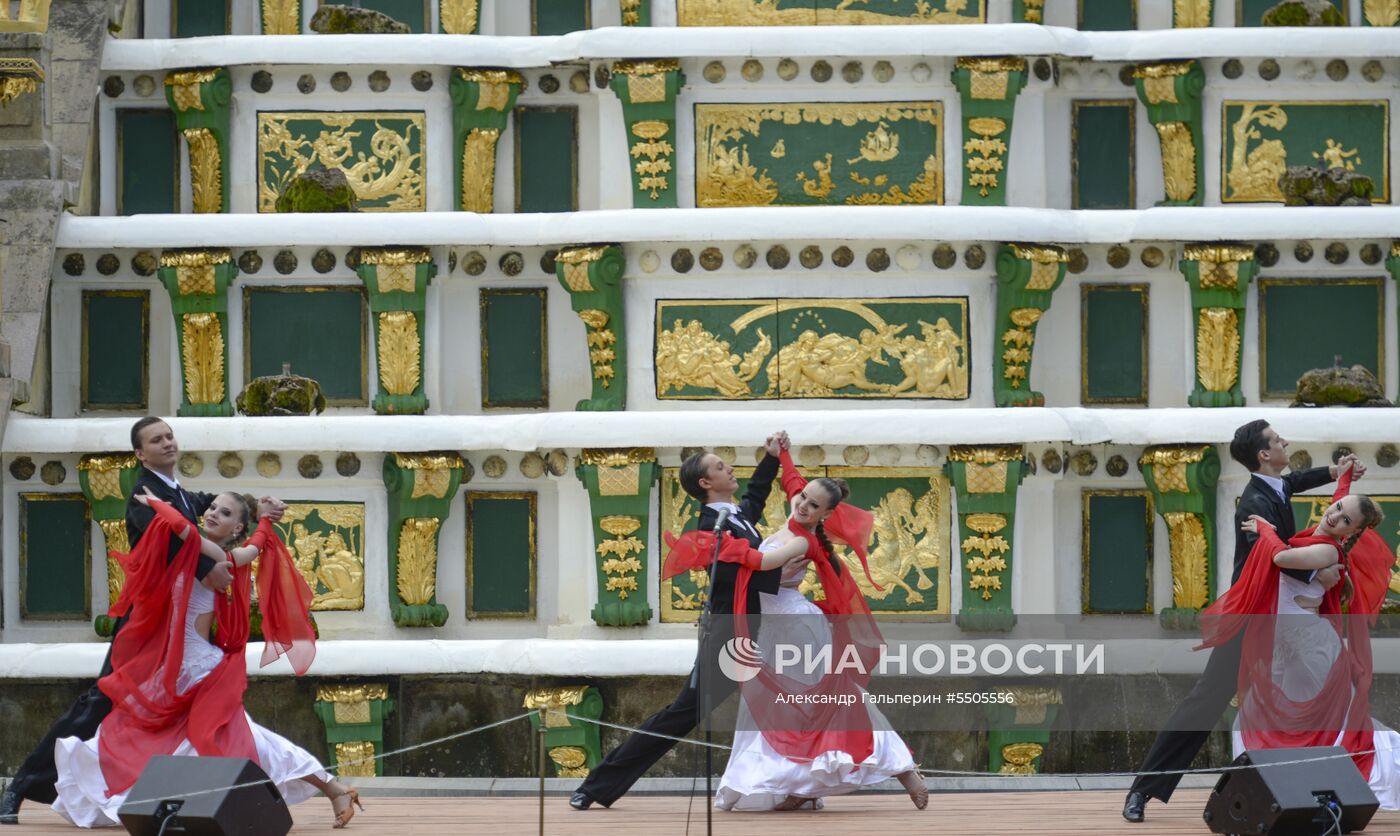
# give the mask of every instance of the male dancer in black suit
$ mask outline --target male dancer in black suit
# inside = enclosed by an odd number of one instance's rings
[[[1289,504],[1290,496],[1331,483],[1349,464],[1355,467],[1353,478],[1358,480],[1366,470],[1354,456],[1343,457],[1336,465],[1285,474],[1288,443],[1264,420],[1253,421],[1238,428],[1230,446],[1230,455],[1253,474],[1243,492],[1234,515],[1236,541],[1231,584],[1236,583],[1258,536],[1241,530],[1241,522],[1256,514],[1269,521],[1284,541],[1296,533],[1295,520]],[[1200,679],[1166,723],[1149,750],[1140,770],[1144,773],[1188,769],[1236,691],[1243,636],[1243,630],[1230,641],[1213,649]],[[1168,802],[1182,775],[1138,775],[1127,795],[1122,816],[1129,822],[1143,822],[1145,805],[1150,797]],[[1319,571],[1316,578],[1328,589],[1339,581],[1339,571],[1336,566]],[[1307,583],[1314,575],[1307,570],[1281,570]]]
[[[24,762],[0,798],[0,824],[17,824],[18,812],[23,799],[51,805],[56,797],[54,786],[57,776],[54,760],[54,744],[57,739],[72,736],[85,740],[93,737],[102,721],[111,710],[110,700],[94,683],[52,727]],[[131,440],[135,456],[143,466],[132,493],[132,497],[147,490],[171,505],[196,526],[214,498],[213,494],[187,491],[179,486],[175,473],[179,449],[172,430],[162,419],[145,416],[131,428]],[[212,589],[221,591],[231,584],[231,565],[201,555],[195,576]],[[130,546],[135,546],[155,515],[151,508],[129,498],[127,505],[126,524]],[[98,678],[111,673],[110,648]],[[172,537],[168,559],[173,559],[182,543]],[[126,623],[128,614],[123,614],[115,623],[114,634]]]
[[[702,705],[696,675],[701,665],[706,665],[704,706],[714,707],[736,689],[735,683],[716,671],[716,649],[733,636],[732,618],[722,617],[734,613],[734,596],[739,564],[720,562],[715,572],[711,613],[719,617],[714,623],[708,646],[700,647],[692,674],[674,701],[648,719],[618,747],[612,750],[572,795],[569,804],[577,810],[587,810],[594,802],[610,808],[652,765],[674,747],[676,741],[643,733],[652,732],[681,738],[695,728],[701,718]],[[713,453],[696,453],[682,464],[679,476],[684,491],[702,503],[698,524],[699,530],[714,530],[721,510],[729,511],[724,533],[747,540],[755,549],[762,539],[755,526],[761,520],[773,479],[779,471],[778,455],[787,433],[779,433],[765,440],[766,455],[751,475],[744,495],[737,505],[733,498],[739,487],[731,466]],[[747,613],[760,612],[759,593],[778,594],[782,568],[753,572],[747,589]],[[793,538],[804,545],[791,548],[793,558],[805,554],[805,540]]]

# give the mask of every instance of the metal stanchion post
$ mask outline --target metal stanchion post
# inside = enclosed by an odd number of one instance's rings
[[[545,789],[546,767],[546,751],[545,747],[546,733],[546,709],[540,707],[539,713],[538,748],[539,792],[539,836],[545,836]]]

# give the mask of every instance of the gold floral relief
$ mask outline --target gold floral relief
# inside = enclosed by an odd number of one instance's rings
[[[1400,22],[1400,0],[1363,0],[1362,9],[1367,23],[1372,26],[1379,27],[1391,27]]]
[[[1169,529],[1174,607],[1198,610],[1210,601],[1207,565],[1207,543],[1203,526],[1199,516],[1189,512],[1167,512],[1162,515]]]
[[[1003,763],[998,774],[1017,775],[1035,775],[1037,771],[1034,760],[1042,755],[1043,749],[1042,744],[1030,741],[1006,744],[1002,748]]]
[[[1153,125],[1158,134],[1161,148],[1165,193],[1168,199],[1176,201],[1189,201],[1194,197],[1196,190],[1196,149],[1189,125],[1183,122],[1160,122]]]
[[[632,125],[631,133],[640,139],[631,146],[629,153],[635,162],[634,169],[639,177],[638,184],[639,189],[650,190],[650,199],[657,200],[660,192],[669,189],[667,174],[672,171],[671,159],[675,151],[674,146],[664,138],[670,130],[667,122],[656,120],[643,120]]]
[[[287,546],[297,569],[313,593],[312,611],[362,610],[364,606],[364,545],[365,509],[363,503],[314,503],[292,502],[275,528]]]
[[[103,534],[106,547],[106,561],[108,577],[109,606],[119,598],[125,581],[125,574],[119,562],[110,555],[114,552],[128,553],[130,548],[124,519],[98,521]]]
[[[301,24],[301,7],[300,0],[261,0],[262,35],[295,35],[300,34]]]
[[[558,746],[548,750],[549,757],[557,766],[557,777],[564,778],[584,778],[588,776],[590,771],[586,765],[587,754],[585,750],[579,747],[571,746]],[[624,25],[636,25],[635,23],[629,24],[624,19]]]
[[[1177,28],[1195,28],[1210,27],[1212,23],[1211,16],[1212,0],[1173,0],[1173,26]]]
[[[904,24],[967,24],[983,22],[985,18],[985,0],[919,0],[903,5],[897,0],[890,10],[861,8],[867,0],[820,0],[802,5],[784,0],[677,0],[678,23],[683,26],[742,26]]]
[[[607,577],[605,590],[617,592],[619,599],[625,600],[638,589],[637,575],[642,571],[642,565],[636,555],[645,552],[645,544],[633,534],[641,528],[641,519],[632,516],[614,515],[599,519],[599,527],[612,537],[597,544],[596,552],[601,560],[600,569]],[[599,468],[600,482],[604,471]],[[638,468],[636,464],[628,466],[634,469]]]
[[[494,184],[496,161],[496,149],[500,130],[495,128],[473,128],[465,139],[462,166],[462,210],[480,213],[491,213],[494,207]]]
[[[421,211],[425,210],[424,112],[371,111],[367,112],[258,112],[258,212],[275,212],[277,198],[292,180],[314,166],[342,170],[357,199],[359,211]]]
[[[210,130],[203,128],[190,128],[183,131],[189,147],[193,209],[195,213],[219,213],[222,208],[222,188],[221,153],[217,140]]]
[[[969,172],[968,185],[978,188],[980,195],[984,197],[999,186],[999,177],[1005,166],[1004,158],[1008,150],[1008,145],[1000,136],[1006,129],[1006,121],[993,117],[975,117],[968,120],[968,129],[977,136],[966,140],[963,147],[966,158],[965,165]]]
[[[197,248],[195,249],[179,249],[163,250],[159,259],[159,266],[164,268],[175,267],[200,267],[210,265],[226,264],[232,262],[231,251],[225,248]]]
[[[406,605],[420,605],[430,603],[435,593],[437,562],[437,539],[439,520],[432,517],[407,519],[403,522],[399,537],[397,592]]]
[[[1232,308],[1202,308],[1199,313],[1197,325],[1196,352],[1197,378],[1206,391],[1229,391],[1238,380],[1239,366],[1239,355],[1241,340],[1237,311]]]
[[[1043,23],[1043,11],[1045,0],[1024,0],[1024,22],[1029,23]]]
[[[218,404],[226,399],[224,352],[225,346],[221,323],[217,314],[207,313],[187,313],[182,315],[182,359],[185,381],[185,397],[190,404]]]
[[[399,466],[413,470],[413,487],[409,498],[414,499],[426,496],[440,499],[445,497],[451,482],[451,470],[462,467],[460,459],[455,462],[445,457],[419,457],[418,461],[406,464],[401,459]]]
[[[378,314],[379,322],[377,346],[377,357],[380,383],[390,395],[410,395],[417,389],[421,380],[421,345],[416,314],[409,311],[386,311]]]
[[[439,10],[441,26],[444,32],[448,34],[473,34],[478,26],[480,0],[441,0]]]
[[[342,777],[376,777],[375,756],[375,747],[373,741],[356,741],[352,742],[335,742],[336,774]]]

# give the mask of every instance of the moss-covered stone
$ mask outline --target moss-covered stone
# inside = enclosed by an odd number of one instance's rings
[[[1299,378],[1293,406],[1344,406],[1385,407],[1394,405],[1385,398],[1384,390],[1372,372],[1363,366],[1355,365],[1349,368],[1337,367],[1311,370]]]
[[[312,213],[331,212],[354,212],[357,207],[357,199],[342,169],[314,168],[299,174],[290,182],[276,201],[275,210],[279,213],[302,212]]]
[[[379,11],[340,5],[323,5],[318,8],[310,23],[310,29],[320,34],[406,34],[410,32],[409,26]]]
[[[235,403],[239,412],[249,416],[275,416],[308,415],[325,411],[326,400],[317,381],[304,377],[290,374],[284,367],[284,374],[254,378],[237,397]]]
[[[1286,206],[1370,206],[1374,193],[1374,183],[1370,177],[1338,167],[1324,168],[1313,166],[1289,166],[1279,178],[1278,184],[1284,196]]]
[[[1284,0],[1265,12],[1260,19],[1263,26],[1347,26],[1345,16],[1328,0]]]

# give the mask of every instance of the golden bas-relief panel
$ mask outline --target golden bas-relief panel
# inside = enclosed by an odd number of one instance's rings
[[[734,400],[816,398],[964,399],[970,395],[967,297],[926,297],[922,298],[829,299],[656,300],[655,377],[657,399],[702,400]]]
[[[696,104],[695,109],[696,137],[696,206],[701,207],[780,205],[866,205],[943,204],[943,107],[939,101],[907,102],[728,104]]]
[[[274,212],[278,196],[297,176],[312,168],[341,169],[358,201],[359,211],[423,211],[425,207],[425,114],[420,111],[399,112],[373,111],[365,112],[258,112],[258,212]]]
[[[850,502],[874,514],[873,538],[869,550],[870,574],[883,589],[876,590],[867,579],[854,552],[840,545],[835,552],[856,581],[873,612],[881,616],[907,616],[916,620],[944,617],[950,612],[949,548],[951,519],[950,484],[937,468],[821,467],[800,469],[808,480],[825,476],[846,479],[851,489]],[[695,622],[705,602],[709,571],[697,570],[661,582],[660,595],[663,622]],[[675,535],[695,528],[699,512],[698,502],[684,493],[678,478],[679,468],[663,468],[661,483],[661,526]],[[789,507],[776,477],[758,528],[765,537],[785,526]],[[823,595],[815,569],[810,566],[798,590],[815,601]],[[735,475],[744,481],[752,475],[753,468],[735,468]],[[662,566],[669,551],[663,539],[661,546]]]
[[[862,24],[956,24],[985,22],[985,0],[677,0],[678,19],[681,26],[857,25]]]
[[[361,610],[364,606],[364,545],[365,507],[363,503],[323,502],[319,503],[291,502],[276,529],[292,556],[297,568],[313,592],[312,610]]]
[[[1342,101],[1226,101],[1222,103],[1222,170],[1221,199],[1225,202],[1284,202],[1279,179],[1291,165],[1337,169],[1370,177],[1374,186],[1372,202],[1389,203],[1389,102],[1385,100]]]

